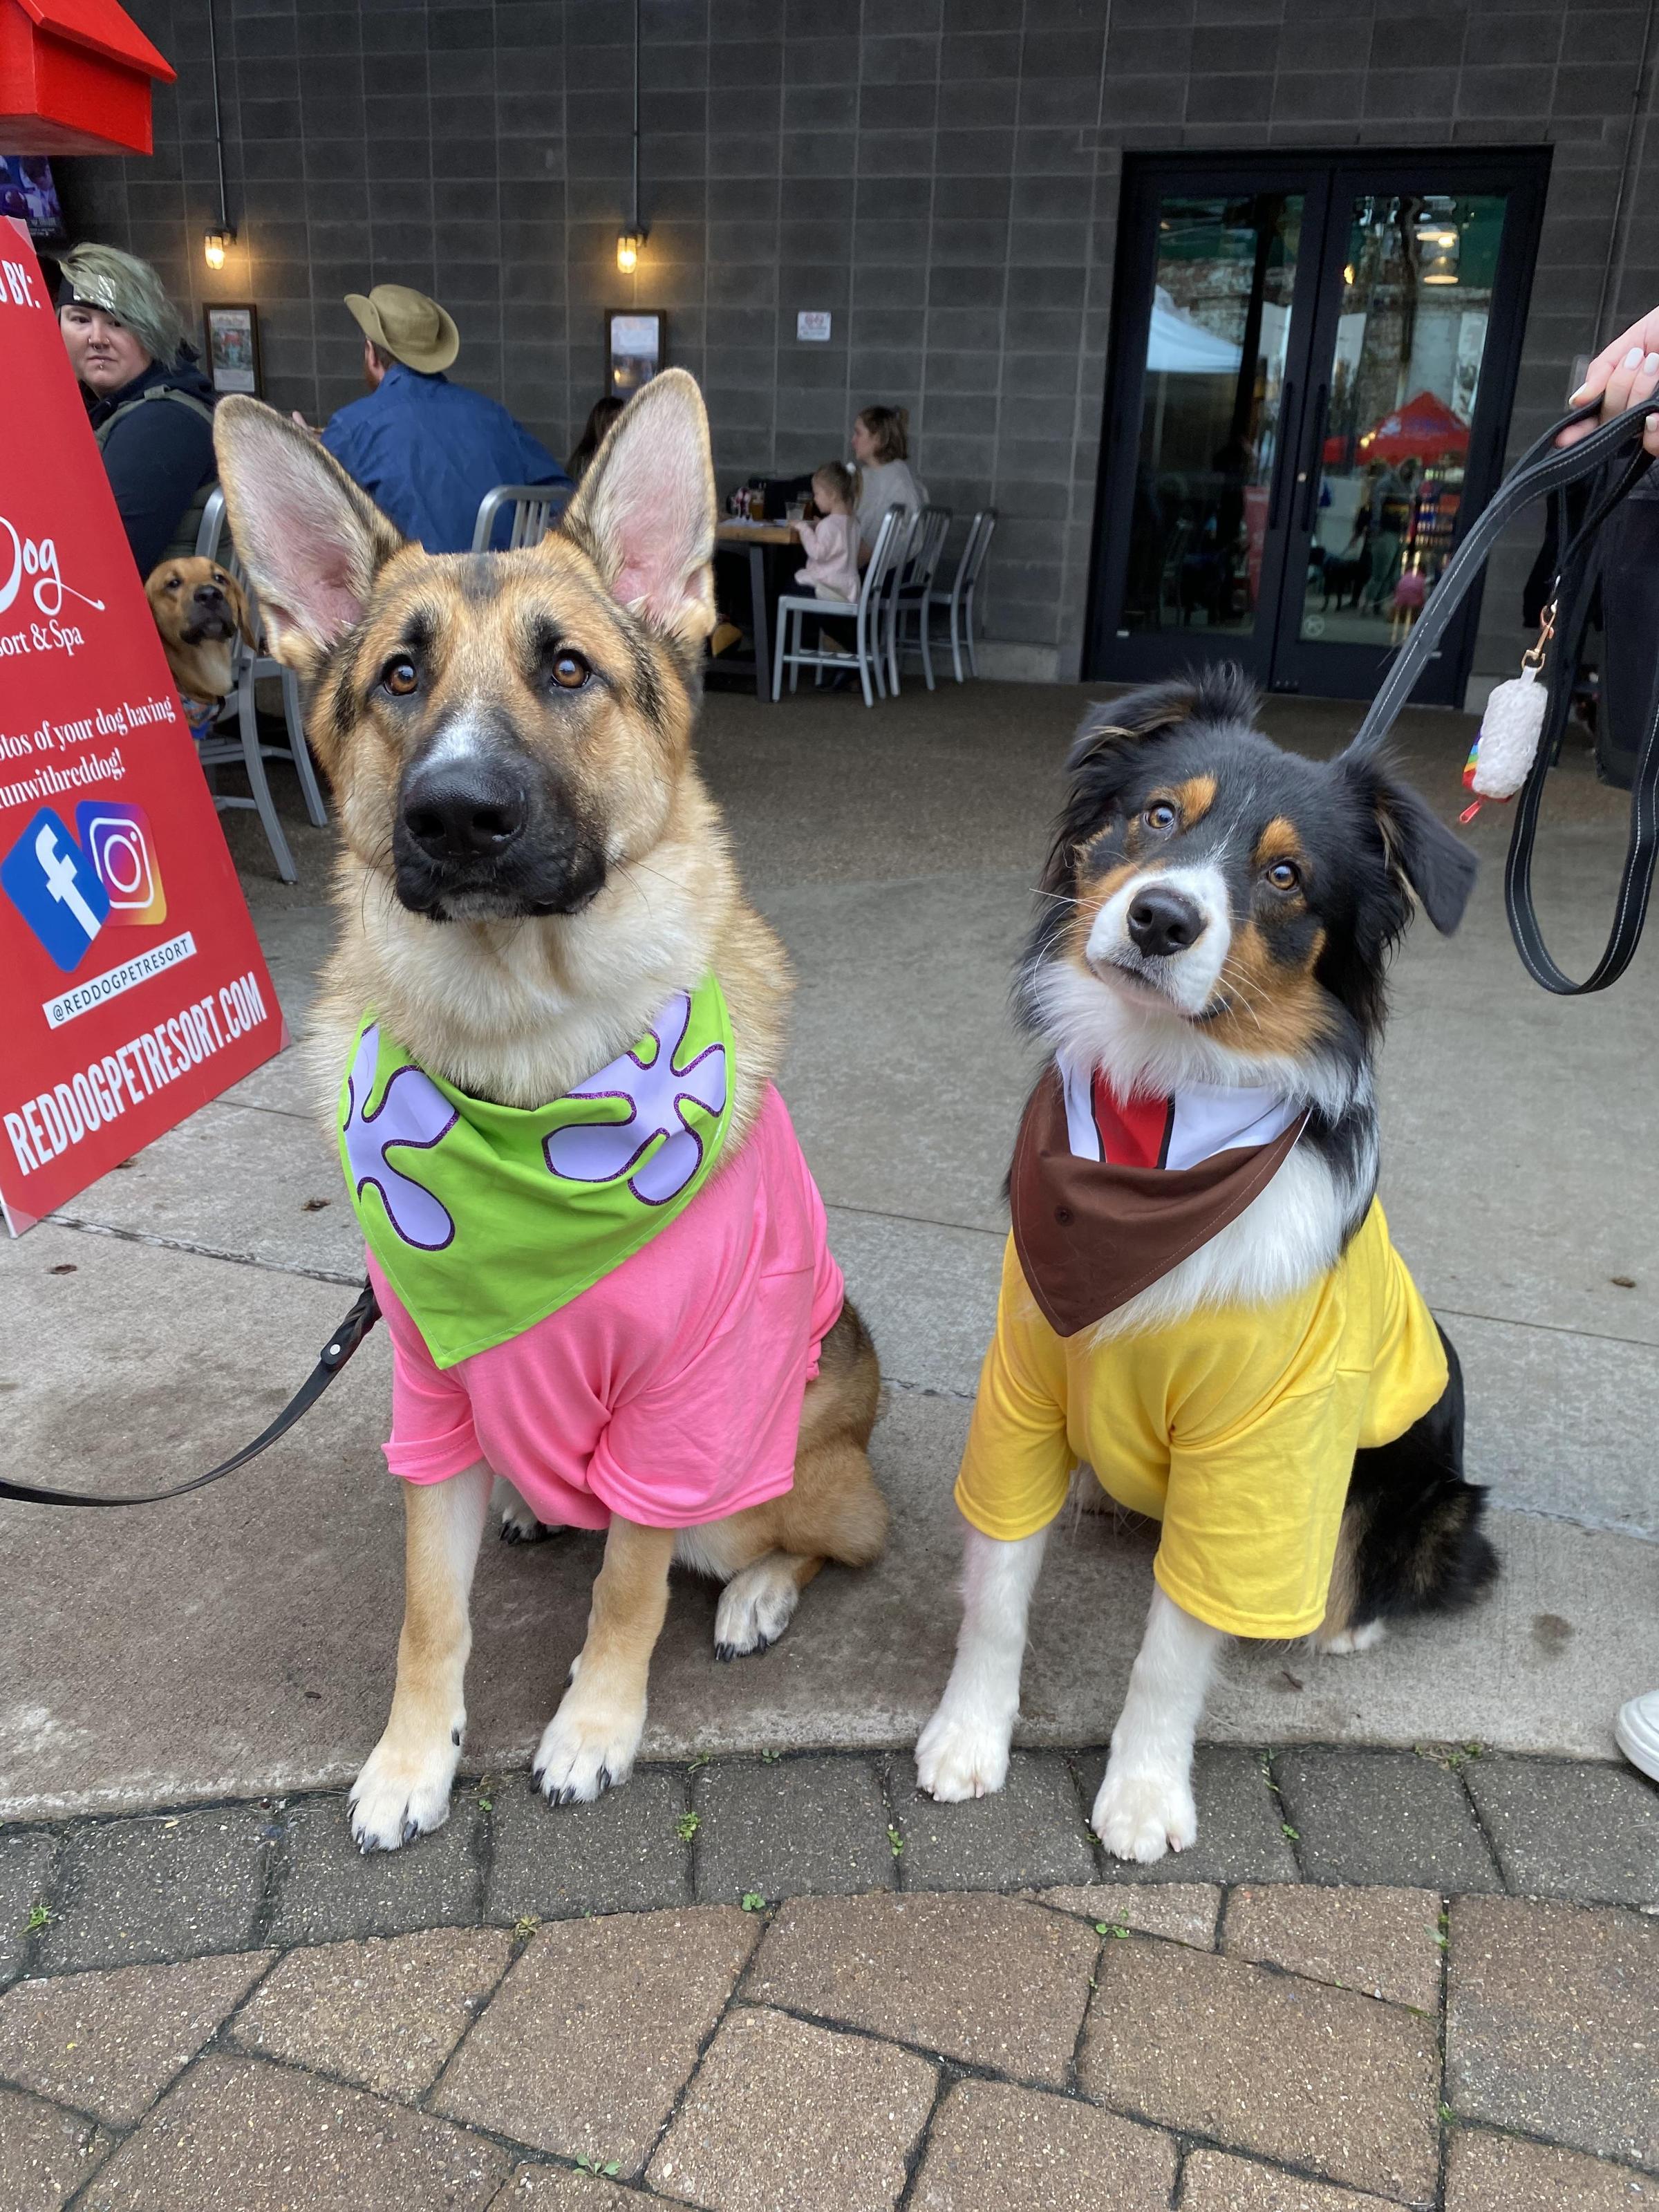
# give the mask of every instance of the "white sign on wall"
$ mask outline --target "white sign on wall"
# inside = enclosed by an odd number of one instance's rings
[[[831,333],[831,313],[824,311],[799,311],[797,320],[797,335],[799,342],[829,342]]]

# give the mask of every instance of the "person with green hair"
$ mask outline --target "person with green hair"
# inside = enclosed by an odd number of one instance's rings
[[[216,477],[212,437],[213,388],[185,345],[183,320],[152,266],[116,248],[84,243],[73,248],[59,263],[58,320],[71,365],[88,398],[89,416],[140,576],[147,576],[158,562],[193,553],[201,514]]]

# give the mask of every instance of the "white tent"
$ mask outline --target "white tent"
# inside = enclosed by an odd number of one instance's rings
[[[1176,307],[1168,291],[1162,285],[1156,288],[1147,343],[1146,369],[1168,374],[1237,374],[1242,363],[1242,349],[1215,334]]]

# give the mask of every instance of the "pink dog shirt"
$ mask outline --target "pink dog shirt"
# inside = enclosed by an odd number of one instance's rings
[[[615,1512],[645,1525],[678,1528],[716,1521],[790,1489],[804,1394],[844,1298],[842,1277],[828,1249],[824,1210],[781,1097],[770,1085],[753,1129],[685,1211],[596,1285],[518,1336],[441,1370],[371,1255],[368,1270],[394,1345],[392,1435],[386,1449],[391,1471],[410,1483],[439,1483],[482,1460],[512,1482],[544,1523],[603,1528]]]

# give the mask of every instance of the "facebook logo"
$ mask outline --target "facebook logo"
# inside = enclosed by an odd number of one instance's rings
[[[52,808],[42,808],[0,863],[0,884],[59,969],[68,974],[78,967],[110,912],[110,897],[95,869],[60,817]]]

